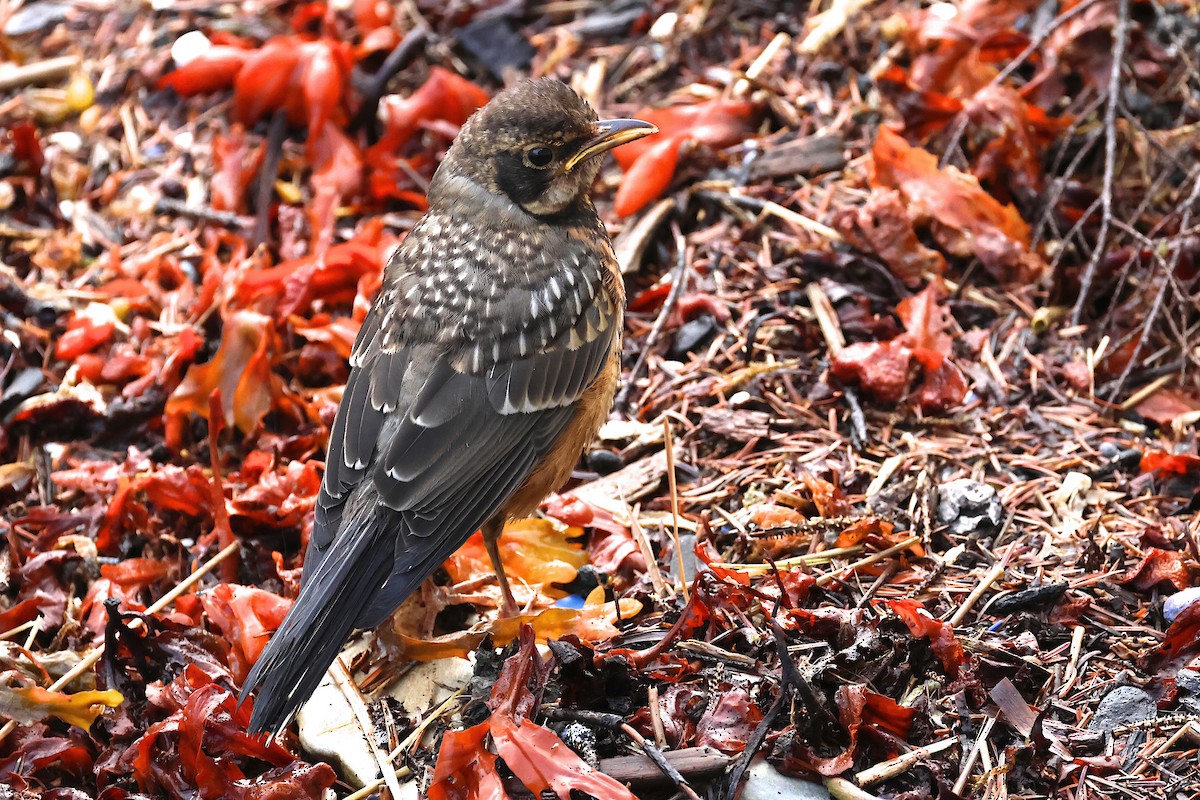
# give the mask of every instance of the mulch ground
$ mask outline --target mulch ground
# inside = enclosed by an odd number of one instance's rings
[[[290,2],[111,4],[0,1],[0,672],[0,798],[313,797],[426,792],[433,798],[594,797],[1189,798],[1200,796],[1200,371],[1200,20],[1194,7],[1137,0],[787,3],[554,0],[546,3]],[[423,211],[425,185],[460,124],[507,80],[526,74],[559,76],[607,115],[651,119],[661,134],[617,151],[594,193],[623,263],[629,295],[622,392],[594,447],[540,518],[510,523],[503,548],[526,613],[505,621],[481,542],[472,539],[394,619],[346,654],[329,702],[277,743],[247,737],[236,691],[297,589],[328,432],[347,373],[346,358],[391,250]],[[339,734],[320,730],[335,715],[348,720]]]

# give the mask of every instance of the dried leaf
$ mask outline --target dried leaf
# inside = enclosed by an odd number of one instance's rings
[[[52,716],[87,730],[106,707],[113,708],[124,702],[123,696],[117,690],[93,691],[84,691],[68,694],[33,686],[13,688],[0,685],[0,714],[22,725],[29,725]]]
[[[937,224],[933,228],[934,236],[948,251],[959,257],[976,256],[997,279],[1005,282],[1028,283],[1038,280],[1045,269],[1045,263],[1030,248],[1030,228],[1013,207],[1003,205],[981,188],[976,178],[951,166],[939,170],[936,156],[920,148],[910,146],[899,133],[886,126],[880,128],[872,153],[871,184],[873,188],[896,189],[904,196],[914,220],[931,217]]]

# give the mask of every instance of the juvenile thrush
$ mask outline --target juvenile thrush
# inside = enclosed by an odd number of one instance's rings
[[[516,609],[496,546],[506,518],[530,514],[546,494],[562,485],[609,411],[618,379],[624,292],[612,245],[588,194],[605,151],[657,131],[650,123],[627,119],[601,120],[585,101],[559,81],[525,81],[501,93],[466,122],[427,189],[429,209],[401,243],[385,269],[382,288],[359,333],[350,359],[351,371],[331,432],[324,476],[298,598],[247,677],[240,699],[255,695],[250,731],[279,733],[311,694],[352,631],[380,624],[475,531],[481,529],[503,593],[505,613]]]

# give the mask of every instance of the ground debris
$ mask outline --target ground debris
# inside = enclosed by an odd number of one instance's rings
[[[0,13],[0,631],[0,783],[20,798],[359,797],[397,789],[462,800],[552,795],[657,798],[1192,798],[1200,784],[1200,450],[1200,268],[1196,8],[1131,0],[822,1],[810,9],[728,0],[444,4],[375,2],[122,5],[34,1]],[[629,296],[620,402],[573,478],[533,519],[512,522],[500,544],[524,614],[497,620],[499,593],[479,539],[470,541],[391,621],[349,648],[310,730],[272,743],[246,737],[239,685],[296,594],[331,423],[348,374],[346,363],[390,252],[423,212],[429,179],[463,120],[520,70],[566,79],[607,116],[650,118],[663,132],[625,149],[600,173],[596,205],[616,238]],[[354,766],[340,772],[300,745],[336,719],[355,743]]]

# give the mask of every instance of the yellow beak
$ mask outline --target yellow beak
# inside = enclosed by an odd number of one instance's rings
[[[563,164],[564,171],[569,171],[583,161],[619,146],[658,132],[658,128],[650,123],[634,119],[612,119],[598,121],[595,126],[596,135],[588,141]]]

